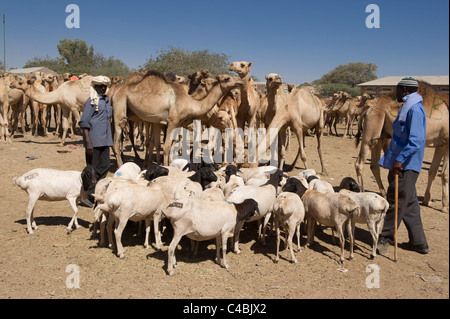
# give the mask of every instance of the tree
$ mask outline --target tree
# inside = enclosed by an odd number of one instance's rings
[[[126,76],[130,71],[124,62],[113,57],[105,58],[102,53],[95,53],[93,45],[88,46],[84,40],[76,39],[72,40],[68,39],[61,39],[57,45],[57,48],[60,56],[56,58],[52,58],[48,56],[42,57],[34,57],[26,62],[25,67],[34,67],[41,66],[46,67],[58,73],[67,73],[76,74],[87,73],[93,75],[120,76]]]
[[[330,97],[335,93],[341,91],[343,91],[349,93],[353,98],[358,96],[359,94],[360,96],[360,89],[356,88],[352,88],[352,87],[346,84],[332,83],[328,83],[326,84],[322,84],[318,85],[318,89],[321,96],[326,97]]]
[[[228,74],[230,73],[228,69],[229,61],[229,56],[222,53],[212,53],[208,50],[194,51],[189,51],[182,48],[176,48],[170,45],[169,48],[161,50],[156,58],[149,58],[144,65],[139,67],[140,70],[150,69],[157,70],[163,73],[173,72],[181,76],[187,76],[203,68],[208,69],[211,75]]]
[[[88,49],[88,46],[84,40],[76,39],[72,40],[68,39],[63,39],[57,44],[57,48],[62,60],[71,71],[77,71],[77,73],[81,73],[86,72],[90,69],[95,67],[96,61],[96,57],[94,54],[94,49],[92,44]]]
[[[376,79],[378,78],[375,72],[378,67],[376,64],[370,63],[357,62],[353,62],[345,65],[340,65],[328,73],[323,76],[318,80],[314,81],[314,84],[329,84],[333,83],[338,84],[346,84],[354,88],[358,84]]]

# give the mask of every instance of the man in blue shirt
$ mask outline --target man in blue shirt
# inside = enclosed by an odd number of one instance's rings
[[[422,104],[423,98],[417,93],[418,83],[415,79],[408,77],[403,79],[397,84],[396,93],[398,102],[404,102],[395,120],[392,125],[393,133],[388,149],[380,161],[380,165],[389,170],[388,178],[389,184],[387,195],[389,206],[385,219],[383,229],[378,240],[378,252],[383,255],[394,242],[394,227],[398,227],[403,220],[408,232],[409,242],[403,245],[404,248],[424,254],[428,253],[429,249],[423,228],[420,213],[420,207],[417,197],[415,184],[420,173],[424,155],[426,132],[426,115]],[[395,215],[395,178],[394,174],[398,174],[398,225],[394,225]]]
[[[110,85],[110,78],[103,76],[93,77],[90,90],[90,96],[84,105],[82,115],[78,124],[82,130],[85,149],[86,164],[91,164],[95,170],[97,181],[106,177],[110,166],[110,148],[113,144],[111,128],[111,118],[113,114],[112,107],[109,101],[109,97],[105,94],[108,86]],[[80,202],[80,205],[87,207],[92,207],[94,200],[92,194],[94,193],[96,184],[92,184],[87,191],[88,195],[86,199]]]

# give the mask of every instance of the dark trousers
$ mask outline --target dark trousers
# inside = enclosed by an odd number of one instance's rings
[[[406,170],[399,174],[398,179],[398,222],[397,229],[402,220],[407,228],[410,243],[416,245],[428,244],[427,243],[426,237],[423,229],[420,212],[420,208],[416,192],[416,188],[415,186],[419,173],[411,170]],[[389,185],[387,193],[387,199],[389,203],[389,208],[386,214],[383,228],[380,236],[394,240],[395,207],[395,177],[391,170],[388,176]]]
[[[94,147],[93,151],[93,155],[91,159],[86,153],[85,156],[86,160],[86,164],[92,163],[91,164],[95,170],[97,182],[102,179],[106,177],[107,174],[110,167],[110,149],[109,145],[104,147]],[[92,184],[88,189],[87,193],[89,198],[91,202],[94,202],[92,195],[94,193],[96,184]]]

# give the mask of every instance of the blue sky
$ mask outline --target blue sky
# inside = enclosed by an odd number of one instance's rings
[[[378,77],[394,75],[449,75],[449,0],[418,1],[414,0],[350,0],[280,1],[269,0],[188,1],[98,0],[94,1],[74,0],[67,1],[55,0],[28,1],[22,0],[1,0],[0,14],[6,14],[6,66],[20,68],[34,56],[58,57],[56,46],[59,40],[76,38],[83,39],[106,57],[113,56],[123,61],[132,69],[144,64],[148,58],[157,56],[159,50],[174,46],[193,51],[205,49],[230,56],[230,61],[248,61],[253,63],[252,74],[262,81],[267,73],[279,73],[285,82],[297,84],[317,79],[339,65],[351,62],[369,62],[378,64]],[[66,6],[72,3],[78,5],[80,10],[80,28],[66,28]],[[367,15],[366,6],[372,3],[378,5],[380,12],[380,28],[367,28],[365,23]],[[0,42],[0,56],[3,61],[3,42]]]

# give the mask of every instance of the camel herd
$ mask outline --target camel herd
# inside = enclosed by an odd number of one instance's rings
[[[136,131],[143,135],[146,147],[145,164],[153,162],[161,163],[160,151],[162,150],[164,165],[168,165],[174,140],[172,136],[178,127],[191,127],[193,120],[199,119],[204,126],[216,128],[221,131],[227,128],[238,129],[277,129],[278,135],[258,141],[258,148],[278,138],[278,164],[281,169],[291,170],[300,156],[306,170],[308,163],[304,149],[305,135],[313,133],[317,139],[317,149],[323,174],[327,175],[321,151],[321,138],[324,127],[328,126],[328,135],[337,134],[336,122],[344,118],[346,125],[344,136],[353,137],[352,123],[358,118],[358,132],[355,139],[360,151],[355,166],[358,182],[364,191],[362,171],[369,150],[371,154],[371,168],[383,197],[387,194],[381,181],[378,162],[382,150],[386,150],[392,133],[392,123],[401,105],[389,94],[374,98],[365,94],[355,99],[345,92],[337,92],[330,98],[321,98],[311,86],[284,86],[280,75],[273,73],[266,75],[266,91],[261,93],[249,74],[253,63],[242,61],[230,63],[229,70],[239,76],[224,75],[210,76],[208,70],[202,69],[186,78],[172,74],[163,74],[157,71],[133,72],[126,78],[112,77],[112,84],[107,93],[113,106],[114,145],[113,149],[119,168],[123,163],[122,156],[124,133],[129,132],[132,145],[138,155],[134,144]],[[61,141],[59,145],[64,145],[69,128],[73,132],[89,94],[89,88],[92,76],[83,74],[78,80],[69,80],[68,74],[55,76],[38,73],[22,78],[5,73],[0,82],[0,125],[1,141],[10,143],[19,123],[24,134],[28,134],[25,117],[28,105],[31,110],[31,133],[37,136],[39,124],[44,135],[48,135],[48,129],[52,113],[55,120],[57,135],[61,131]],[[428,174],[428,183],[423,204],[429,204],[431,185],[442,162],[442,210],[448,212],[449,115],[448,96],[437,93],[429,84],[420,82],[419,92],[424,98],[424,106],[427,117],[426,146],[436,148]],[[293,165],[285,165],[285,156],[292,130],[297,138],[299,147]],[[238,164],[253,166],[260,162],[250,163],[245,155],[239,153],[247,142],[243,134],[237,134],[234,142],[236,146],[234,159],[246,158]]]

